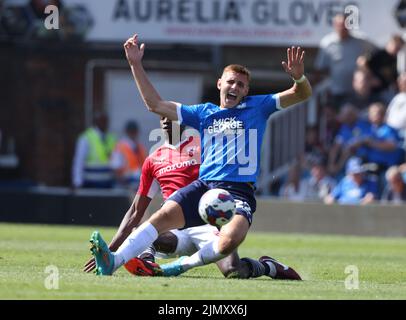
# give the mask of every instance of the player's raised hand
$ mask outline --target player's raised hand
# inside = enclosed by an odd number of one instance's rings
[[[137,63],[140,63],[142,59],[144,54],[145,45],[143,42],[139,47],[138,42],[138,36],[136,33],[134,36],[129,38],[124,44],[125,54],[126,52],[126,57],[130,65],[133,65]]]
[[[295,48],[297,47],[292,46],[292,47],[287,49],[287,62],[283,61],[282,65],[285,70],[292,78],[297,80],[301,78],[304,73],[304,61],[305,51],[300,48],[300,47]]]

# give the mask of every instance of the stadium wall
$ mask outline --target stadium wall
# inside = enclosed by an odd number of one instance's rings
[[[374,204],[362,206],[350,205],[326,205],[319,203],[288,202],[275,199],[259,199],[257,205],[257,211],[255,214],[252,229],[256,231],[300,233],[325,234],[357,235],[364,236],[377,236],[400,237],[406,236],[406,206]]]
[[[397,237],[406,236],[406,205],[400,206],[393,206],[377,204],[364,206],[325,205],[320,203],[296,203],[267,198],[259,198],[251,229],[252,231],[265,232],[324,234]],[[73,191],[68,188],[45,188],[41,187],[24,190],[0,190],[0,222],[82,225],[103,226],[112,226],[117,227],[132,201],[132,194],[122,191],[85,190]],[[158,197],[152,201],[145,218],[160,207],[162,203],[162,199]]]

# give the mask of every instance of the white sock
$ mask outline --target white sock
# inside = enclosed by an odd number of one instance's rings
[[[226,256],[219,253],[219,238],[217,238],[212,241],[208,243],[204,246],[198,251],[191,256],[183,259],[181,263],[183,268],[185,271],[195,267],[205,265],[220,260]]]
[[[145,222],[132,233],[126,239],[114,254],[114,258],[115,270],[119,267],[140,254],[154,242],[158,237],[158,233],[155,227],[149,222]]]
[[[272,278],[276,276],[277,271],[275,265],[271,262],[267,262],[269,261],[265,262],[269,267],[269,272],[268,276],[272,277]]]

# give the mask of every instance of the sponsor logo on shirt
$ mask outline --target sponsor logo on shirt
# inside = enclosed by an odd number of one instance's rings
[[[198,164],[198,161],[195,159],[192,159],[176,163],[171,165],[165,166],[167,167],[161,168],[158,172],[158,174],[161,175],[168,172],[190,166]]]
[[[238,134],[243,132],[244,128],[243,121],[237,120],[236,121],[236,117],[227,117],[229,118],[218,119],[214,119],[212,125],[208,126],[207,131],[210,134],[216,133],[231,134]]]

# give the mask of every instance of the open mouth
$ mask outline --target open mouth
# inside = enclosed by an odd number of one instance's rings
[[[227,100],[234,101],[238,100],[237,99],[237,95],[235,93],[231,93],[231,92],[226,95]]]

